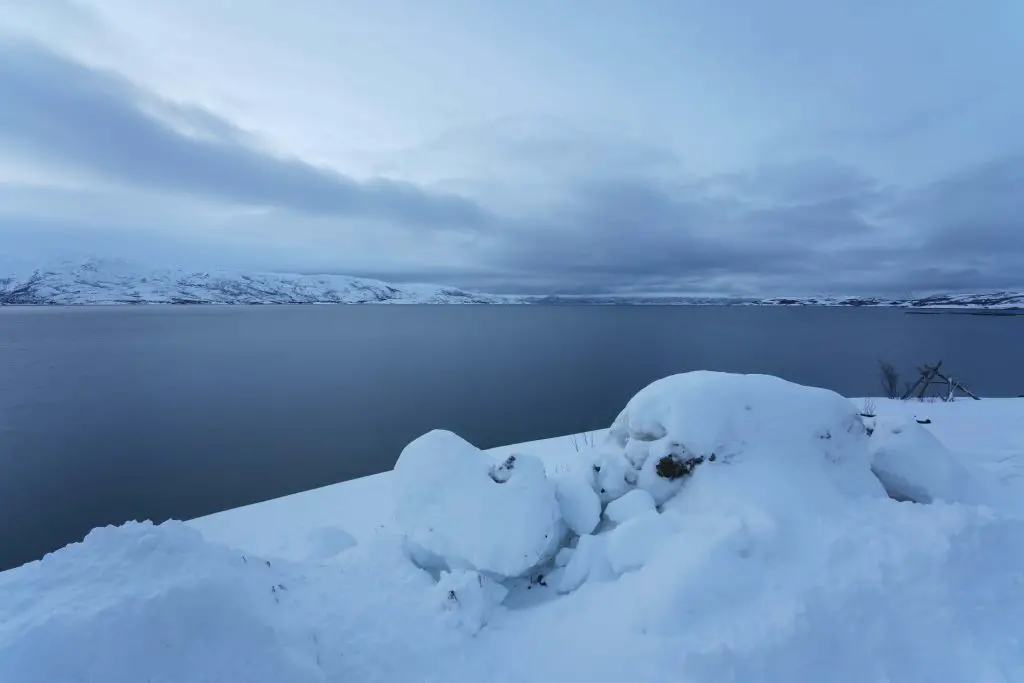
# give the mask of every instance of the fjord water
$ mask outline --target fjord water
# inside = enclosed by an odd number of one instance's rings
[[[0,569],[18,564],[80,538],[94,526],[134,519],[187,518],[389,469],[406,443],[431,428],[452,429],[483,448],[607,426],[634,392],[658,377],[697,368],[772,374],[853,396],[878,395],[877,359],[887,359],[909,374],[918,363],[937,361],[979,394],[994,396],[1024,395],[1024,317],[913,315],[894,309],[700,307],[380,306],[237,307],[0,308]]]

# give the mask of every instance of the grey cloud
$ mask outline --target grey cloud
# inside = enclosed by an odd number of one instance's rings
[[[898,211],[926,219],[934,228],[928,247],[943,251],[952,259],[964,253],[987,255],[998,257],[1013,253],[1024,260],[1024,153],[1004,157],[964,171],[927,187],[917,193]],[[1024,272],[1024,261],[1017,265]]]
[[[474,125],[456,128],[414,147],[373,158],[373,165],[382,172],[415,172],[423,170],[434,176],[439,169],[450,176],[448,183],[456,187],[487,190],[512,183],[522,186],[579,180],[583,178],[612,178],[627,175],[634,177],[676,173],[682,168],[682,160],[665,146],[642,143],[617,131],[584,126],[553,117],[509,116]]]
[[[403,266],[422,260],[423,267],[346,272],[391,279],[445,282],[483,290],[542,293],[665,292],[752,294],[902,293],[1024,287],[1024,154],[1010,155],[917,189],[891,187],[854,168],[824,159],[761,166],[742,173],[708,178],[686,177],[674,155],[576,133],[556,123],[503,126],[459,136],[458,144],[424,148],[420,163],[429,163],[443,151],[477,160],[465,166],[467,182],[488,180],[507,189],[507,216],[463,198],[433,194],[415,186],[385,181],[358,183],[337,174],[263,152],[245,132],[209,112],[160,101],[118,77],[26,44],[0,44],[0,144],[26,151],[34,158],[85,170],[139,189],[210,197],[223,202],[279,208],[259,223],[263,229],[294,233],[291,269],[302,254],[320,268],[326,261],[318,234],[289,220],[300,213],[318,215],[317,230],[336,216],[391,220],[394,224],[437,227],[486,226],[438,257],[439,262],[473,264],[460,267],[430,265],[417,250],[424,244],[387,244]],[[81,236],[105,220],[98,210],[76,222],[7,224],[5,230]],[[250,256],[273,268],[273,254]],[[122,241],[141,252],[146,250],[140,239]]]
[[[515,271],[542,274],[562,273],[569,286],[637,285],[641,288],[681,286],[702,289],[709,283],[717,287],[737,285],[754,276],[783,275],[799,276],[815,261],[818,251],[827,248],[841,224],[848,232],[862,225],[847,206],[827,202],[777,206],[770,209],[750,208],[739,198],[703,195],[697,185],[676,187],[632,181],[594,183],[580,189],[570,207],[540,225],[531,225],[513,234],[499,258],[501,264]]]
[[[492,252],[496,267],[532,291],[547,289],[570,293],[605,291],[723,292],[737,294],[903,293],[948,290],[1015,288],[1024,286],[1024,235],[1019,216],[1024,215],[1024,155],[985,165],[913,192],[885,186],[856,172],[838,172],[831,164],[807,165],[800,170],[761,169],[747,174],[727,192],[722,182],[701,182],[672,186],[650,181],[622,181],[591,184],[576,189],[573,200],[545,220],[509,232],[507,242]]]
[[[301,212],[374,218],[439,228],[481,227],[490,220],[484,208],[461,197],[430,193],[412,184],[380,179],[363,183],[298,160],[274,156],[248,143],[246,135],[232,124],[202,110],[177,107],[161,101],[113,73],[94,69],[33,43],[0,41],[0,141],[8,148],[44,161],[86,171],[125,184],[167,191],[209,196],[233,203],[281,207]],[[168,118],[195,129],[200,135],[177,129]]]

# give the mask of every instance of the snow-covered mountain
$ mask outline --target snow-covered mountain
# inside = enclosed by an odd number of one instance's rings
[[[912,308],[955,308],[978,309],[1024,309],[1024,293],[1002,292],[955,294],[935,294],[922,297],[901,299],[872,297],[813,297],[764,299],[753,303],[763,305],[776,305],[846,306],[850,307],[871,306],[882,306]]]
[[[122,261],[93,259],[84,262],[64,263],[14,274],[0,274],[0,304],[73,305],[170,303],[175,304],[392,303],[433,304],[500,303],[505,301],[501,297],[472,293],[450,287],[417,284],[395,285],[376,280],[336,275],[310,275],[220,271],[195,271],[176,269],[145,269]]]
[[[682,305],[835,306],[880,306],[913,308],[1024,309],[1024,294],[1007,292],[976,294],[938,294],[920,298],[836,297],[755,298],[640,295],[505,296],[469,292],[457,288],[430,284],[391,284],[377,280],[330,274],[312,275],[232,271],[200,271],[177,269],[149,269],[123,261],[106,259],[91,259],[81,262],[63,262],[46,267],[0,266],[0,305],[88,305],[111,304],[245,304],[381,303],[448,304],[621,305]]]
[[[624,295],[562,296],[558,295],[529,297],[524,300],[529,303],[552,305],[678,305],[701,306],[743,305],[752,306],[828,306],[851,307],[895,307],[925,309],[994,309],[1015,310],[1024,309],[1024,294],[1007,292],[973,294],[937,294],[919,298],[843,297],[795,297],[761,298],[669,296],[663,295]]]

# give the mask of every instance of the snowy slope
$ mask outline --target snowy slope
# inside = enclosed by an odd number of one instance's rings
[[[0,574],[0,681],[35,683],[76,680],[84,683],[334,681],[561,682],[619,683],[623,681],[925,683],[1024,680],[1024,524],[1017,461],[1024,458],[1024,399],[939,404],[878,402],[875,418],[861,418],[861,403],[768,377],[691,373],[659,381],[637,394],[593,448],[566,438],[481,452],[450,434],[434,433],[405,449],[401,470],[188,522],[106,528],[40,561]],[[872,472],[880,466],[931,496],[930,505],[888,499]],[[931,457],[940,450],[944,469],[953,461],[971,476],[979,503],[950,500],[961,493],[934,472]],[[537,546],[551,530],[549,509],[553,498],[574,529],[559,531],[560,550],[543,566],[518,574],[551,551]],[[590,495],[605,509],[598,524],[588,515]],[[538,476],[531,454],[544,463],[549,479]],[[687,462],[691,470],[677,478],[669,470]],[[529,556],[511,563],[510,548]]]
[[[96,259],[78,263],[67,262],[48,267],[0,276],[0,304],[72,305],[168,303],[181,304],[271,304],[294,303],[500,303],[500,297],[469,293],[458,289],[433,285],[392,285],[381,281],[334,275],[306,275],[220,271],[189,271],[177,269],[148,270],[120,261]]]

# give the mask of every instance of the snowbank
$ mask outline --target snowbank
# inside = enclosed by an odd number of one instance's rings
[[[620,524],[632,518],[655,510],[656,505],[653,497],[646,490],[636,489],[626,494],[609,504],[604,511],[605,516],[613,523]]]
[[[321,677],[274,626],[282,598],[286,599],[289,580],[266,562],[205,543],[199,533],[177,522],[157,526],[133,523],[123,527],[95,529],[85,540],[23,567],[0,574],[0,680],[12,683],[53,683],[59,681],[116,683],[200,681],[320,681]]]
[[[889,495],[895,500],[928,503],[939,500],[950,502],[976,502],[975,486],[971,472],[933,435],[921,425],[910,421],[879,420],[874,427],[871,441],[872,469]]]
[[[394,504],[397,523],[411,544],[442,560],[446,568],[475,570],[503,577],[521,576],[552,558],[566,532],[554,486],[547,478],[543,464],[532,456],[514,454],[499,464],[467,442],[450,432],[433,431],[415,440],[404,449],[395,466]]]

